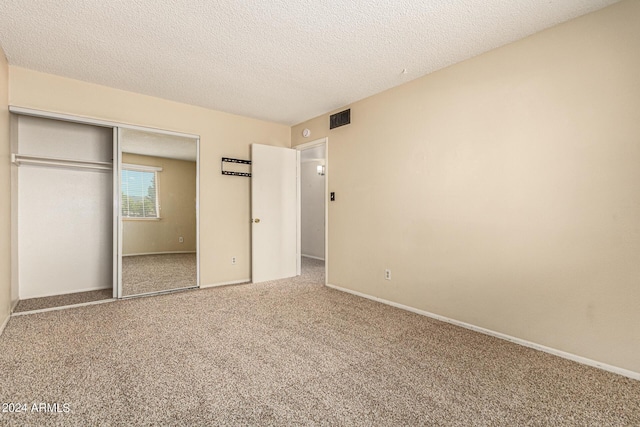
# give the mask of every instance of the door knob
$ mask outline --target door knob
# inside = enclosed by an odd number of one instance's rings
[[[255,224],[256,223],[259,223],[261,221],[259,220],[261,219],[258,218],[254,219]]]

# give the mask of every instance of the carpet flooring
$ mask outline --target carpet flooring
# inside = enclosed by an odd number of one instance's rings
[[[159,292],[196,286],[197,280],[197,273],[196,254],[168,254],[164,255],[152,255],[123,257],[123,296],[130,296],[155,292]],[[98,301],[113,298],[113,289],[107,289],[38,298],[33,298],[19,301],[13,312],[17,313]]]
[[[122,256],[122,287],[124,296],[130,296],[197,286],[197,262],[195,253],[187,254],[167,254],[132,256]]]
[[[70,305],[99,301],[113,298],[113,290],[111,288],[99,290],[91,291],[60,295],[46,297],[25,299],[19,301],[14,310],[15,313],[58,307],[62,307]]]
[[[228,425],[359,425],[498,426],[550,425],[585,426],[640,426],[640,382],[322,286],[322,264],[305,258],[302,277],[265,283],[194,290],[11,318],[0,341],[0,401],[26,404],[27,412],[0,413],[0,425],[172,425],[197,426]],[[59,412],[32,412],[33,403],[58,404]]]

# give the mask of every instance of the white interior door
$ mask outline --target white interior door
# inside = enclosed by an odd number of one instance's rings
[[[299,274],[298,202],[298,191],[297,187],[299,155],[298,150],[256,144],[252,144],[251,149],[252,166],[251,170],[252,246],[252,281],[256,283],[290,277]]]

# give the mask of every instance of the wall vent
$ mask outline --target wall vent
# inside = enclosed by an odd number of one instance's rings
[[[350,109],[348,109],[341,112],[334,114],[330,116],[330,129],[334,129],[334,128],[349,124],[350,124]]]

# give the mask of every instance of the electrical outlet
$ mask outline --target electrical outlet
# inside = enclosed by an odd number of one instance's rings
[[[184,239],[181,235],[179,238],[179,243],[184,243]]]
[[[236,264],[236,257],[232,257],[231,260],[231,264],[234,265]]]
[[[391,280],[391,270],[389,269],[385,269],[385,280]]]

